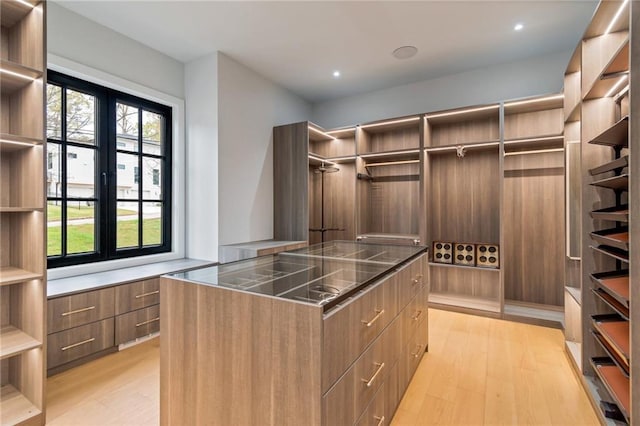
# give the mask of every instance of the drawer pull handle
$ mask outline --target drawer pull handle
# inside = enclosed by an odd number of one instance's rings
[[[380,416],[382,417],[377,416],[373,416],[374,420],[378,421],[377,426],[379,426],[383,425],[385,420],[385,416]]]
[[[83,345],[95,341],[95,338],[91,338],[80,342],[69,345],[61,348],[62,351],[65,351],[69,349]]]
[[[161,318],[157,317],[155,318],[141,322],[142,323],[138,323],[134,326],[138,327],[154,322],[161,320],[159,319]]]
[[[418,358],[420,355],[422,349],[422,345],[420,344],[417,345],[417,350],[416,352],[411,354],[414,358]]]
[[[154,291],[137,295],[134,297],[137,299],[152,295],[159,294],[159,290],[155,290],[157,291]]]
[[[384,312],[384,309],[383,309],[379,311],[377,310],[375,311],[376,313],[375,317],[369,321],[363,320],[361,320],[362,323],[366,325],[366,327],[371,327],[381,316]]]
[[[418,310],[417,312],[416,310],[416,315],[412,317],[412,320],[417,321],[419,319],[423,312],[422,310]]]
[[[66,316],[70,315],[84,312],[92,310],[96,308],[95,306],[89,306],[91,307],[87,307],[71,311],[65,312],[62,313],[61,316]]]
[[[361,379],[361,381],[365,383],[367,387],[371,387],[376,378],[382,370],[386,364],[382,363],[374,363],[378,368],[371,378],[369,380],[365,379]]]

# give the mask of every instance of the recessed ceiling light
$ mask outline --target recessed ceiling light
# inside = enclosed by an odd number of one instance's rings
[[[517,31],[519,31],[523,29],[524,27],[522,23],[518,23],[514,26],[514,30]]]
[[[395,58],[400,59],[407,59],[412,57],[415,56],[418,50],[415,46],[401,46],[393,51],[392,54]]]
[[[333,72],[333,77],[335,78],[339,78],[341,74],[340,71],[337,70]]]

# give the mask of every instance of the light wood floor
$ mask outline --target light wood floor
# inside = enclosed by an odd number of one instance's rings
[[[457,425],[503,424],[508,425],[598,425],[598,420],[564,353],[562,333],[558,330],[430,309],[429,316],[430,346],[393,419],[393,426],[440,424]],[[47,425],[159,425],[159,338],[52,377],[48,379]]]

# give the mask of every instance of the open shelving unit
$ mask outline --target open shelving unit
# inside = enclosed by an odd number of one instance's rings
[[[579,303],[566,313],[566,322],[580,318],[580,351],[575,350],[574,330],[565,330],[567,350],[603,423],[635,423],[640,416],[640,403],[632,401],[629,396],[640,391],[639,354],[632,348],[640,346],[640,334],[632,322],[640,321],[639,314],[633,307],[632,299],[640,297],[638,288],[629,284],[640,278],[637,269],[638,221],[634,220],[638,213],[636,201],[640,195],[632,179],[639,171],[639,162],[632,153],[639,142],[637,125],[640,112],[637,98],[640,92],[634,78],[640,66],[633,52],[640,43],[640,35],[630,32],[631,22],[640,23],[640,6],[631,1],[601,1],[565,73],[565,97],[573,99],[575,104],[570,112],[565,107],[565,131],[578,129],[580,153],[580,175],[573,175],[567,170],[566,181],[567,191],[581,188],[577,205],[581,207],[581,216],[576,218],[571,205],[566,206],[567,223],[571,232],[567,233],[567,288],[580,287]]]
[[[46,78],[45,15],[45,2],[3,0],[0,4],[2,52],[0,59],[0,87],[2,116],[0,122],[0,242],[0,313],[0,408],[2,424],[45,424],[45,325],[46,281],[44,178],[44,95]]]

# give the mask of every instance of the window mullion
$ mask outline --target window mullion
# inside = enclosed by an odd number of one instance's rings
[[[138,196],[138,247],[143,248],[143,205],[142,201],[143,197],[143,181],[144,177],[143,160],[143,122],[142,117],[143,109],[138,107],[138,165],[139,169]]]

